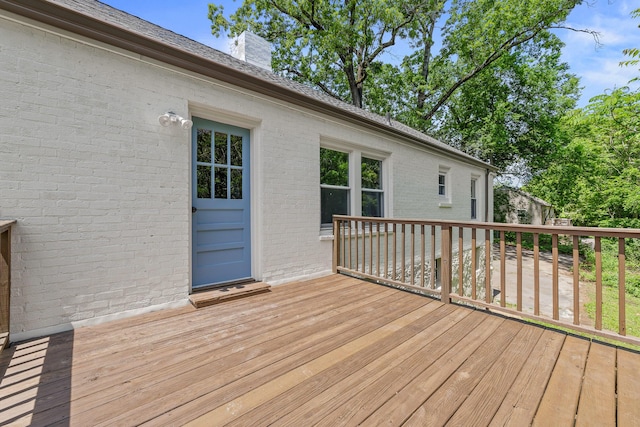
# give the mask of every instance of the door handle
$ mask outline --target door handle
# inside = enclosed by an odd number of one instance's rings
[[[192,213],[196,213],[198,209],[196,207],[192,207]]]

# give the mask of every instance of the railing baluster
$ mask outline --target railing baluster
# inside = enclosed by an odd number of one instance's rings
[[[471,270],[470,274],[471,282],[471,298],[476,301],[477,297],[477,292],[476,288],[477,284],[476,272],[477,268],[476,261],[477,250],[476,245],[476,228],[471,228]]]
[[[441,225],[441,267],[442,271],[441,286],[441,298],[442,302],[447,304],[451,302],[451,282],[452,276],[451,272],[452,242],[452,228],[448,225]]]
[[[626,319],[625,276],[625,271],[626,267],[625,258],[625,239],[621,237],[618,240],[618,281],[619,325],[618,333],[623,336],[626,335]]]
[[[517,231],[516,236],[516,243],[517,273],[517,277],[516,281],[517,287],[516,294],[517,304],[516,302],[517,311],[520,312],[522,311],[522,233]]]
[[[380,269],[381,261],[380,263],[381,255],[381,249],[380,222],[376,222],[377,247],[377,253],[376,270],[376,274],[379,278],[380,276]]]
[[[540,312],[540,279],[539,256],[539,234],[535,232],[533,236],[534,246],[534,255],[533,259],[534,263],[534,314],[539,316]]]
[[[594,248],[595,256],[596,280],[596,311],[595,328],[598,330],[602,330],[602,303],[603,305],[602,296],[602,264],[601,241],[600,236],[595,236]]]
[[[385,252],[384,261],[385,269],[383,275],[384,278],[388,278],[389,260],[389,246],[388,237],[389,231],[387,222],[386,221],[384,225],[385,241]]]
[[[559,293],[558,258],[558,234],[554,233],[552,236],[552,301],[553,299],[552,308],[552,316],[554,320],[559,320]]]
[[[366,222],[362,220],[362,227],[361,225],[362,235],[362,273],[366,274],[366,226]]]
[[[333,256],[331,264],[331,270],[334,274],[338,272],[338,260],[340,257],[340,220],[334,219],[333,222]]]
[[[580,301],[579,294],[580,290],[579,286],[580,286],[579,278],[580,274],[579,267],[579,236],[574,235],[573,238],[573,286],[573,325],[580,325]]]
[[[493,295],[491,283],[491,267],[492,257],[491,253],[492,249],[491,242],[491,230],[486,228],[485,233],[485,302],[488,304],[492,303]]]
[[[464,231],[463,227],[459,227],[458,230],[458,288],[458,292],[459,296],[463,296],[464,294],[463,279],[464,281]]]
[[[372,276],[373,274],[373,221],[370,221],[369,224],[369,272]]]
[[[420,286],[422,287],[426,287],[425,280],[425,225],[421,223],[421,259],[420,263],[421,269],[421,273]]]
[[[405,224],[403,223],[402,222],[401,227],[402,239],[401,237],[402,244],[402,248],[401,255],[402,259],[401,272],[401,280],[399,280],[403,283],[405,282],[406,256],[406,245]]]
[[[393,274],[391,278],[393,280],[397,280],[397,227],[395,222],[394,221],[393,228],[393,235],[392,252],[393,262],[392,266],[393,270]]]
[[[349,259],[348,263],[348,267],[351,271],[352,267],[352,222],[350,219],[348,222],[348,233],[349,231],[348,238],[348,255]]]
[[[500,293],[501,291],[500,306],[502,307],[506,307],[506,251],[505,232],[500,230]]]
[[[413,286],[415,283],[415,270],[414,272],[415,264],[415,225],[411,223],[411,248],[410,271],[411,277],[410,284]]]
[[[435,289],[436,264],[436,229],[435,225],[431,225],[431,238],[430,269],[430,288]]]
[[[360,247],[358,234],[358,230],[359,226],[358,221],[353,221],[353,227],[354,225],[356,235],[355,236],[355,240],[353,246],[355,250],[355,260],[356,266],[355,270],[360,272],[360,255],[359,257]]]

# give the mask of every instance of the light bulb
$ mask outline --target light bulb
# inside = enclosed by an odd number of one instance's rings
[[[192,121],[187,119],[181,118],[180,122],[182,129],[187,130],[191,128],[193,124],[193,122]]]
[[[159,116],[158,120],[161,125],[165,127],[169,126],[171,123],[171,117],[168,113],[162,114],[164,115]]]

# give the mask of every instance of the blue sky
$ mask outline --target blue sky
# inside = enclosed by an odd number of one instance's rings
[[[630,47],[640,47],[640,37],[639,20],[631,19],[630,12],[635,8],[640,7],[636,0],[587,0],[572,12],[567,21],[570,26],[577,28],[586,28],[600,32],[600,44],[599,48],[589,34],[564,30],[556,32],[566,44],[563,53],[563,60],[569,64],[573,73],[580,77],[583,90],[579,105],[584,106],[590,98],[612,88],[627,85],[628,81],[639,74],[638,68],[623,68],[618,65],[623,58],[622,49]],[[103,2],[178,33],[227,53],[229,52],[228,41],[211,36],[210,23],[207,17],[209,3],[223,4],[226,14],[230,13],[240,5],[241,1],[175,0],[103,0]]]

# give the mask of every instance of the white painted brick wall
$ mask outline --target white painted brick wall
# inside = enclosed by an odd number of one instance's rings
[[[386,196],[394,195],[392,217],[470,218],[469,181],[472,173],[484,176],[484,170],[376,135],[369,131],[211,81],[206,81],[89,45],[0,19],[0,94],[0,217],[18,219],[13,235],[13,288],[11,334],[22,337],[70,327],[72,323],[103,319],[185,301],[189,293],[191,248],[190,133],[174,127],[162,128],[156,118],[169,109],[188,117],[190,106],[197,106],[203,118],[234,124],[251,123],[255,155],[252,159],[252,181],[254,226],[254,277],[275,284],[307,275],[327,274],[330,270],[332,241],[320,241],[319,145],[326,138],[370,147],[375,150],[392,153],[388,160],[392,186]],[[439,164],[448,165],[455,180],[452,208],[437,208],[437,177]],[[483,183],[479,182],[478,200],[482,200]]]

